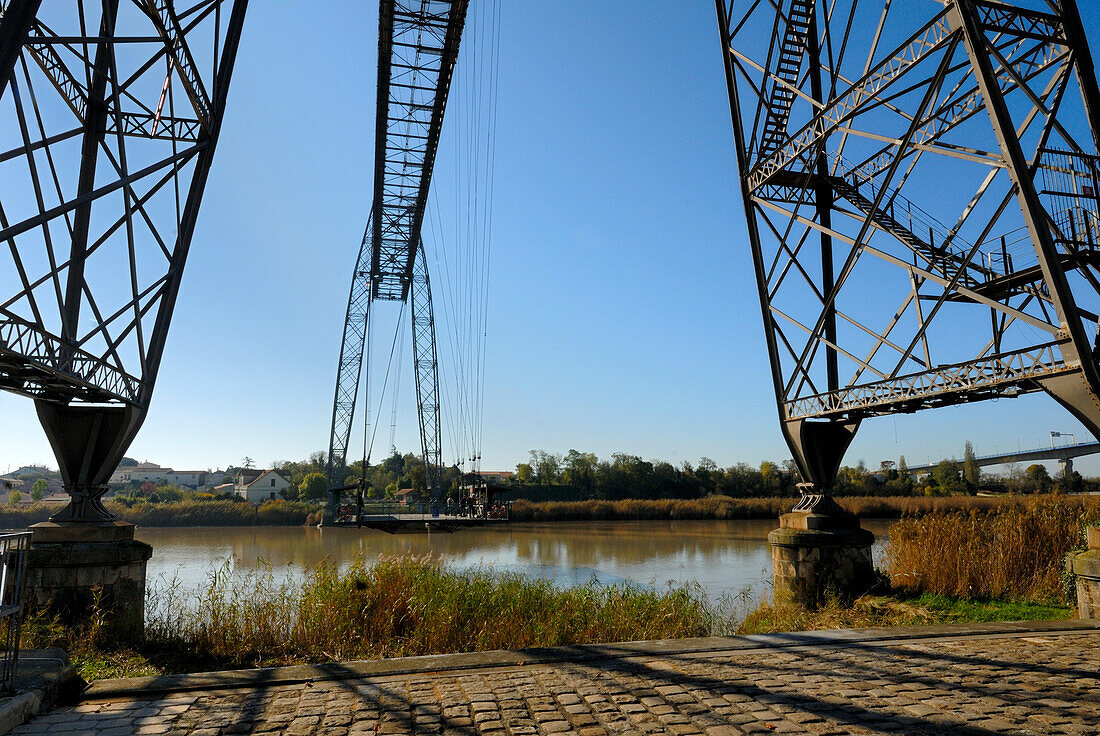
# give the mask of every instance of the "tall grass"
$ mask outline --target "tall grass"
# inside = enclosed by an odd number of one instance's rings
[[[245,526],[258,525],[287,526],[315,524],[321,505],[280,500],[268,500],[256,507],[251,504],[226,500],[187,499],[174,502],[138,502],[131,507],[114,501],[107,501],[105,507],[120,519],[142,526],[169,527],[196,526]],[[37,503],[17,506],[0,506],[0,528],[23,528],[48,519],[50,515],[59,511],[61,507],[56,504]]]
[[[698,499],[627,499],[611,501],[597,500],[562,502],[531,502],[518,499],[511,508],[510,519],[514,521],[530,522],[592,520],[723,519],[741,519],[774,518],[792,508],[797,499],[781,498],[738,499],[725,496],[711,496]]]
[[[531,502],[520,498],[511,508],[511,520],[521,522],[600,520],[661,520],[774,519],[791,510],[797,499],[780,497],[734,498],[726,496],[710,496],[696,499],[628,499],[612,501]],[[139,525],[160,527],[191,526],[311,525],[317,522],[321,505],[279,500],[267,501],[257,507],[235,501],[188,499],[176,502],[140,502],[131,507],[112,501],[106,503],[107,508],[119,518]],[[1040,497],[1018,496],[976,497],[953,496],[949,497],[842,497],[837,499],[842,507],[864,518],[898,518],[936,512],[989,510],[1010,507],[1027,507]],[[44,520],[60,509],[55,504],[0,505],[0,528],[22,528]],[[1094,508],[1100,506],[1100,500],[1093,497],[1062,497],[1059,502],[1075,508]]]
[[[1062,580],[1065,554],[1084,544],[1084,526],[1100,520],[1100,506],[1094,499],[1078,500],[1054,499],[1047,497],[997,508],[948,513],[931,513],[901,520],[890,527],[888,564],[893,585],[901,590],[922,591],[971,598],[1003,598],[1023,600],[1069,602]]]
[[[467,571],[448,570],[432,557],[383,556],[369,563],[359,556],[344,570],[326,561],[301,578],[287,578],[272,571],[239,575],[226,566],[214,572],[199,592],[186,590],[177,583],[152,589],[146,605],[146,641],[137,646],[136,653],[158,671],[190,671],[515,648],[701,636],[711,631],[713,611],[700,593],[687,587],[660,592],[633,585],[602,586],[597,583],[562,589],[549,582],[478,568]],[[70,632],[33,617],[28,627],[29,646],[61,645],[74,650],[81,661],[101,660],[112,648],[86,631]]]
[[[518,499],[512,507],[510,517],[513,521],[530,522],[596,520],[713,519],[773,519],[791,510],[798,499],[773,497],[757,498],[733,498],[726,496],[711,496],[697,499],[629,499],[613,501],[593,500],[566,502],[532,502]],[[841,497],[836,499],[843,508],[864,518],[897,518],[938,512],[987,510],[1010,507],[1020,508],[1035,504],[1037,496],[991,496],[985,497],[949,496],[945,497]],[[1100,500],[1090,497],[1060,497],[1058,502],[1074,508],[1091,508],[1100,506]]]

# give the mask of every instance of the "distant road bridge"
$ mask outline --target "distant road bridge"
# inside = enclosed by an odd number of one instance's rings
[[[1057,460],[1063,473],[1073,472],[1073,458],[1100,453],[1100,443],[1095,441],[1070,444],[1048,448],[1044,448],[983,456],[974,458],[978,466],[985,466],[1018,463],[1030,463],[1048,460]],[[909,472],[918,474],[931,472],[938,463],[909,467]]]

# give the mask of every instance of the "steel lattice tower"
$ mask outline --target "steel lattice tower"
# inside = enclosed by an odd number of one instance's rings
[[[373,206],[354,270],[339,359],[329,447],[327,477],[331,503],[336,507],[344,487],[348,445],[359,388],[371,305],[375,300],[408,302],[412,314],[413,352],[422,449],[429,491],[437,500],[442,492],[442,462],[437,349],[428,270],[421,240],[421,230],[450,87],[468,7],[468,0],[417,0],[413,2],[380,1],[374,192]]]
[[[1096,355],[1100,286],[1100,220],[1098,216],[1100,104],[1093,64],[1075,0],[900,2],[781,0],[775,4],[716,0],[746,223],[782,429],[806,484],[801,508],[813,508],[830,488],[844,453],[863,419],[1044,390],[1100,437],[1100,378]]]
[[[216,144],[247,4],[246,0],[105,0],[93,3],[9,0],[0,3],[0,198],[0,238],[5,244],[0,280],[0,388],[32,397],[73,500],[54,520],[91,521],[111,518],[100,502],[108,480],[146,416]]]

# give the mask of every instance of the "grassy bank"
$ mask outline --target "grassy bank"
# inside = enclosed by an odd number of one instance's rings
[[[723,496],[712,496],[704,498],[681,500],[676,499],[554,502],[533,503],[525,500],[517,500],[512,507],[511,517],[512,521],[533,522],[595,520],[640,520],[677,519],[692,520],[723,519],[773,519],[791,510],[797,500],[793,498],[734,498]],[[1085,511],[1100,509],[1100,498],[1081,496],[947,496],[943,497],[842,497],[837,499],[842,507],[864,518],[898,518],[948,512],[977,512],[1008,508],[1026,508],[1043,501],[1055,502],[1069,508]]]
[[[1069,606],[1015,601],[971,599],[927,593],[912,595],[901,593],[892,595],[863,596],[847,607],[834,602],[813,611],[801,606],[763,604],[738,625],[737,634],[750,634],[849,628],[882,627],[1022,620],[1054,620],[1071,618],[1073,613]]]
[[[711,631],[710,608],[688,588],[659,593],[639,587],[587,585],[562,590],[547,582],[481,570],[454,573],[428,558],[382,557],[372,564],[357,559],[343,572],[324,562],[303,579],[285,581],[271,573],[242,576],[220,569],[197,595],[174,586],[157,589],[148,598],[146,642],[131,649],[112,648],[102,641],[97,628],[69,633],[37,616],[27,622],[24,646],[63,646],[71,651],[87,677],[123,676],[513,648],[699,636]]]

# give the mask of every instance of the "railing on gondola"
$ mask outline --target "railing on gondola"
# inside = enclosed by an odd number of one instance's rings
[[[336,523],[354,524],[357,518],[378,517],[388,516],[410,519],[454,519],[507,521],[510,514],[511,501],[488,504],[445,502],[420,502],[404,503],[397,501],[366,501],[360,506],[354,503],[345,503],[338,507],[336,515]]]

